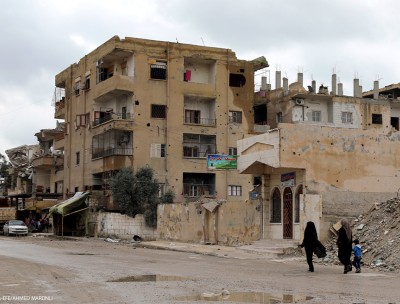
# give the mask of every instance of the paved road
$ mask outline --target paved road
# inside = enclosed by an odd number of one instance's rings
[[[400,275],[396,273],[381,273],[366,269],[362,274],[343,274],[340,266],[332,266],[316,265],[316,272],[310,274],[304,259],[292,259],[277,260],[228,256],[220,256],[144,248],[139,248],[132,244],[115,244],[93,239],[67,240],[27,237],[17,238],[1,236],[0,241],[0,303],[114,303],[209,303],[212,299],[216,303],[319,303],[330,304],[368,303],[375,304],[400,303]]]

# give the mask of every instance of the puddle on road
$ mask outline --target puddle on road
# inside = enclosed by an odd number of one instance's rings
[[[201,295],[189,296],[176,297],[175,300],[178,301],[209,301],[230,302],[253,303],[271,304],[286,303],[303,303],[306,301],[313,299],[314,298],[309,296],[293,295],[280,295],[267,293],[253,292],[234,292],[230,293],[224,292],[219,294],[209,293],[202,293]]]
[[[108,282],[147,282],[166,281],[177,281],[186,280],[186,278],[178,276],[174,276],[154,275],[138,275],[134,276],[129,276],[107,281]]]
[[[91,256],[96,254],[90,253],[68,253],[71,255],[86,255]]]

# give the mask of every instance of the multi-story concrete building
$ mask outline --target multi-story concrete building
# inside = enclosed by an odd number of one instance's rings
[[[244,201],[253,185],[253,177],[239,174],[237,169],[215,170],[210,155],[237,155],[236,141],[247,137],[255,130],[253,115],[254,71],[269,66],[263,57],[253,61],[239,60],[230,49],[218,48],[132,38],[121,39],[115,36],[58,74],[55,79],[56,89],[55,118],[66,120],[64,140],[59,140],[54,148],[64,152],[64,170],[63,189],[66,194],[87,190],[109,190],[110,180],[117,171],[125,167],[136,169],[147,165],[154,169],[155,177],[160,182],[160,191],[171,188],[175,193],[177,202],[190,201],[204,195],[213,195],[219,198],[236,201]],[[110,200],[106,208],[115,208]]]
[[[263,220],[261,229],[263,238],[280,239],[300,239],[307,220],[313,220],[320,230],[320,237],[327,238],[331,227],[342,217],[355,218],[367,211],[377,202],[397,195],[400,183],[400,158],[398,152],[400,148],[399,117],[400,117],[399,86],[395,85],[379,89],[378,81],[374,83],[374,90],[363,94],[357,78],[354,82],[354,96],[343,96],[343,84],[336,82],[336,75],[332,75],[332,88],[331,92],[323,85],[317,90],[314,80],[308,90],[304,89],[301,73],[298,81],[288,86],[288,80],[284,78],[282,87],[277,73],[275,90],[262,91],[257,94],[256,102],[258,106],[265,105],[267,114],[267,124],[272,128],[267,133],[238,141],[239,160],[238,167],[242,173],[262,175]]]

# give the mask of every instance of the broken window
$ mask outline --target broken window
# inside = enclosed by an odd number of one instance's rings
[[[276,112],[276,121],[277,123],[281,123],[283,120],[283,114],[282,112],[278,112],[277,114]]]
[[[79,165],[80,163],[80,152],[76,152],[76,165]]]
[[[167,62],[157,61],[153,64],[150,64],[150,78],[153,79],[157,79],[166,80],[167,78]]]
[[[195,110],[185,110],[185,123],[200,124],[201,116],[201,111]]]
[[[321,111],[312,111],[312,121],[315,122],[320,122],[321,120]]]
[[[240,111],[229,111],[229,122],[232,123],[242,123],[242,112]]]
[[[242,74],[238,74],[230,73],[229,78],[229,86],[234,87],[240,87],[244,86],[246,82],[246,78]]]
[[[216,135],[210,135],[194,134],[184,133],[183,136],[183,156],[185,157],[202,158],[206,158],[208,154],[216,154]]]
[[[86,90],[90,89],[90,75],[87,75],[85,78],[85,83],[84,81],[83,88],[81,89]]]
[[[372,114],[372,124],[381,124],[383,123],[382,118],[382,114]]]
[[[238,185],[228,185],[228,196],[241,196],[242,194],[242,186]]]
[[[273,223],[280,223],[281,221],[281,194],[279,189],[277,188],[275,188],[273,192],[271,202],[272,200],[271,209],[271,213],[270,222]]]
[[[78,96],[80,93],[80,80],[78,81],[76,81],[74,85],[74,91],[76,96]]]
[[[399,117],[391,117],[391,126],[397,130],[398,132],[399,130]]]
[[[235,147],[229,147],[228,155],[237,155],[237,148]]]
[[[342,112],[341,115],[341,120],[343,124],[352,124],[352,113],[350,112]]]
[[[165,144],[160,144],[152,143],[151,146],[150,157],[155,158],[161,158],[166,156],[165,149]]]
[[[166,118],[166,106],[164,105],[160,105],[152,104],[151,107],[151,118]]]
[[[78,128],[82,126],[87,126],[85,125],[89,124],[90,116],[90,114],[88,113],[84,114],[80,114],[76,116],[76,127]]]

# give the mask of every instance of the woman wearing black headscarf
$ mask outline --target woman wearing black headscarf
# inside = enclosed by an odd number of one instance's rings
[[[300,246],[305,248],[306,254],[307,263],[309,267],[309,272],[314,272],[313,260],[313,254],[318,243],[319,243],[317,233],[315,226],[315,225],[312,221],[308,221],[304,233],[304,237],[301,245]]]
[[[352,270],[351,262],[352,244],[352,231],[349,223],[346,219],[342,219],[341,222],[341,227],[338,232],[337,247],[338,245],[338,256],[339,260],[344,266],[344,273],[346,274],[347,272]]]

